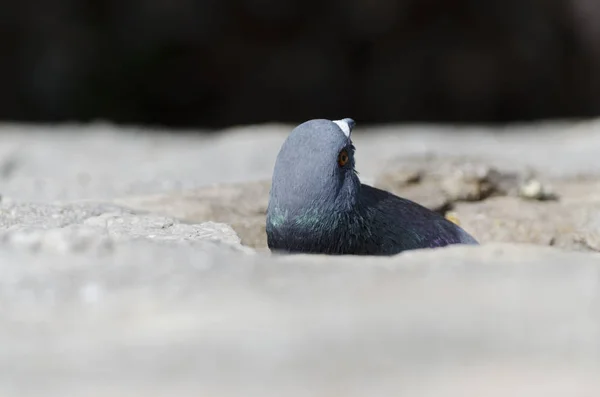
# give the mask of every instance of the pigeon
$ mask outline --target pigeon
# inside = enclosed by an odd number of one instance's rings
[[[407,250],[442,247],[453,244],[479,245],[477,241],[459,226],[437,213],[415,202],[360,182],[355,166],[355,148],[350,137],[356,122],[349,117],[339,120],[315,119],[307,121],[294,128],[281,147],[275,162],[267,209],[266,224],[267,243],[271,252],[340,255],[393,255]]]

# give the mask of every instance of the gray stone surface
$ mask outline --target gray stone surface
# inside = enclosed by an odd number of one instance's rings
[[[214,395],[223,396],[338,395],[365,396],[376,395],[455,396],[468,395],[595,396],[600,390],[596,371],[600,370],[600,285],[600,262],[597,254],[566,253],[552,248],[496,245],[463,247],[403,254],[393,258],[329,258],[297,256],[280,258],[185,246],[175,250],[141,240],[94,259],[93,265],[80,254],[33,253],[11,250],[0,250],[0,303],[4,309],[0,322],[0,393],[4,395],[145,395]]]
[[[0,241],[6,245],[34,251],[45,252],[49,250],[67,253],[75,251],[84,251],[93,246],[99,252],[110,250],[114,243],[125,243],[133,240],[144,239],[159,243],[165,242],[195,244],[199,243],[204,246],[206,242],[225,244],[244,250],[239,237],[229,225],[210,221],[199,224],[184,224],[175,219],[149,214],[137,214],[119,207],[88,202],[75,205],[19,204],[0,204]]]
[[[388,258],[271,255],[265,251],[264,218],[272,162],[286,132],[281,126],[260,126],[232,131],[210,137],[111,130],[108,126],[58,126],[52,135],[46,129],[9,126],[0,131],[0,289],[0,395],[65,396],[199,396],[362,396],[385,395],[438,396],[596,396],[600,395],[600,252],[600,166],[596,160],[600,142],[597,122],[575,125],[517,126],[501,135],[480,128],[472,131],[414,127],[383,127],[357,133],[358,165],[362,178],[412,197],[439,211],[451,210],[453,218],[483,242],[483,246],[414,251]],[[533,179],[557,196],[548,200],[522,191]]]

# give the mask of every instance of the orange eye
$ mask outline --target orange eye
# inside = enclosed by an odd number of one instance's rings
[[[341,167],[345,166],[348,162],[349,161],[349,157],[347,152],[345,149],[341,151],[338,156],[338,165]]]

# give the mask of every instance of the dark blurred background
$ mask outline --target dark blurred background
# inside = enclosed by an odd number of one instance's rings
[[[220,127],[229,125],[273,121],[297,122],[316,117],[353,117],[362,123],[417,121],[442,122],[501,122],[556,118],[580,118],[600,114],[600,0],[254,0],[3,0],[0,12],[0,119],[16,121],[86,121],[104,119],[120,123],[151,124],[175,127]]]

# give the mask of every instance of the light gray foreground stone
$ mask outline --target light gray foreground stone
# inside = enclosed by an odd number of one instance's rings
[[[249,255],[211,245],[200,249],[192,245],[157,244],[146,238],[116,245],[108,254],[96,255],[91,251],[59,253],[53,250],[33,252],[14,248],[0,250],[0,395],[63,396],[369,396],[392,395],[429,396],[599,396],[600,389],[600,256],[595,253],[564,252],[554,248],[495,244],[476,247],[455,247],[409,252],[390,258]]]

